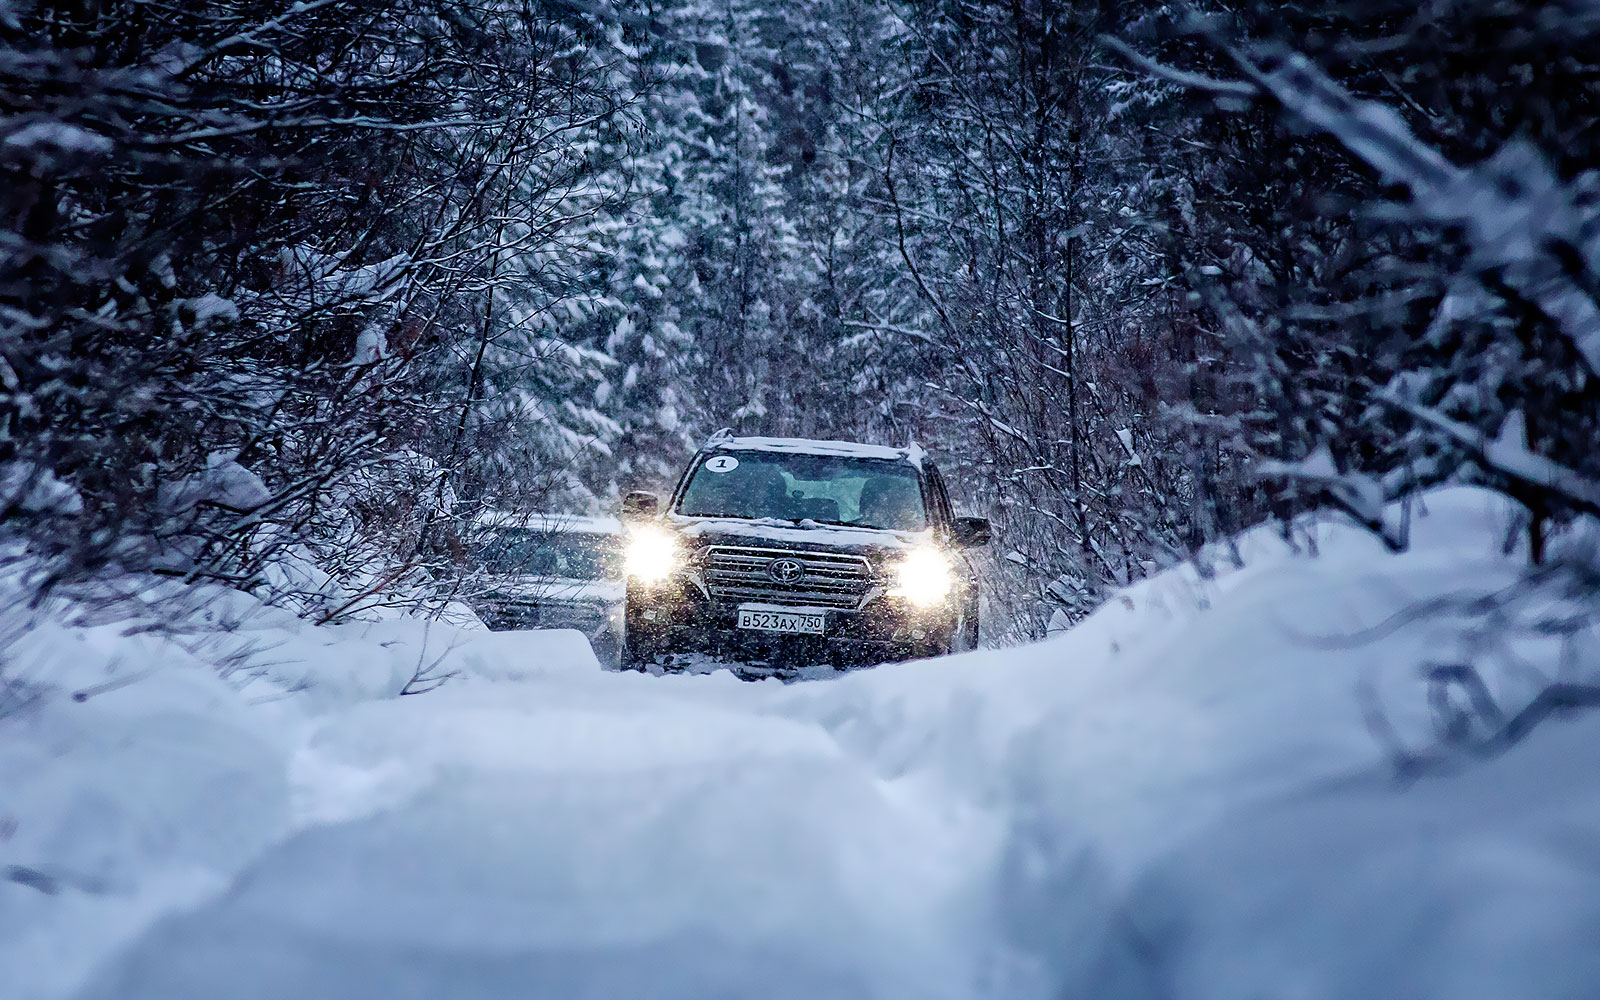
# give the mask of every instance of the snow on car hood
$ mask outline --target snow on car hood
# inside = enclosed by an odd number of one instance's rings
[[[669,513],[665,522],[686,539],[768,541],[786,545],[835,547],[857,549],[868,547],[888,550],[912,548],[932,541],[932,529],[909,532],[884,529],[826,524],[808,520],[794,521],[772,518],[748,519],[720,517],[696,517]]]

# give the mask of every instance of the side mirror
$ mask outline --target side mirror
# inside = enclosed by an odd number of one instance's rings
[[[622,498],[621,510],[622,516],[629,519],[640,519],[653,516],[658,512],[660,504],[659,498],[656,494],[646,491],[631,491]]]
[[[991,523],[987,518],[963,516],[955,518],[952,528],[952,537],[955,544],[961,548],[980,547],[986,545],[990,542],[992,535]]]

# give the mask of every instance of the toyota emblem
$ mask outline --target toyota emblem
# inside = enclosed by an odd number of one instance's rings
[[[781,558],[772,561],[768,564],[766,569],[769,576],[775,581],[782,584],[796,584],[803,578],[805,571],[804,565],[800,561],[790,558]]]

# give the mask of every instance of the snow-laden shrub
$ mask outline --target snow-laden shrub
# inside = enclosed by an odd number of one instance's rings
[[[596,67],[614,51],[584,55],[597,27],[582,15],[499,5],[245,2],[227,5],[0,5],[0,531],[27,541],[38,587],[153,570],[190,581],[215,580],[337,618],[371,594],[427,596],[452,566],[450,499],[496,472],[501,493],[537,487],[560,471],[547,454],[530,463],[516,442],[580,425],[585,415],[563,409],[571,361],[550,351],[524,356],[523,385],[547,404],[541,412],[484,413],[486,371],[474,362],[527,341],[518,318],[552,307],[562,288],[530,282],[514,262],[554,245],[583,211],[567,197],[599,157],[587,144],[619,102]]]

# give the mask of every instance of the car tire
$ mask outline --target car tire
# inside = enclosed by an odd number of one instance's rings
[[[593,652],[602,669],[607,670],[615,669],[623,665],[625,656],[621,642],[613,632],[603,632],[599,634],[590,636],[590,645]]]
[[[624,607],[620,654],[620,668],[625,671],[631,670],[644,672],[654,663],[659,640],[633,603],[633,596],[630,592]]]
[[[657,667],[664,673],[673,673],[684,672],[683,664],[675,662],[674,658],[677,653],[672,643],[664,638],[660,638],[647,641],[638,641],[625,634],[622,647],[621,669],[648,672]]]
[[[623,671],[632,670],[644,672],[653,661],[653,655],[657,644],[642,626],[635,621],[632,613],[626,616],[620,647],[620,666]]]
[[[960,614],[950,623],[948,637],[941,645],[938,655],[948,655],[970,651],[976,648],[977,643],[978,625],[975,604],[963,608]]]
[[[620,660],[620,670],[625,671],[645,672],[648,665],[645,659],[631,643],[624,643]]]

